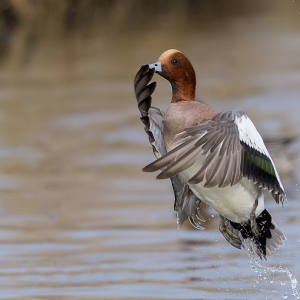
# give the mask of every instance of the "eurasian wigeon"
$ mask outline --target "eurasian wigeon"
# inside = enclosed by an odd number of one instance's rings
[[[171,178],[175,199],[174,209],[177,213],[177,218],[179,226],[187,219],[198,229],[202,229],[200,221],[204,221],[200,214],[200,201],[204,202],[220,213],[220,231],[228,242],[235,247],[247,249],[261,258],[265,258],[276,250],[286,239],[284,234],[275,223],[269,213],[264,207],[264,198],[263,189],[268,189],[277,203],[283,203],[286,198],[284,189],[273,161],[260,135],[249,117],[241,110],[219,112],[212,108],[195,100],[196,78],[193,66],[183,53],[177,50],[172,49],[166,51],[161,55],[156,63],[142,66],[134,81],[135,92],[144,125],[157,160],[147,166],[142,170],[149,172],[161,170],[158,179]],[[169,81],[172,87],[172,99],[166,113],[157,108],[151,106],[152,94],[157,86],[155,82],[148,85],[155,72]]]

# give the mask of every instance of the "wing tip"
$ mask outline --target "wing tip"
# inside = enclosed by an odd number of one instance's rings
[[[160,179],[158,180],[163,179],[167,179],[173,177],[171,176],[167,173],[162,172],[156,176],[156,179]]]
[[[142,65],[136,75],[134,79],[134,84],[135,88],[136,86],[141,79],[149,72],[150,72],[150,76],[153,76],[155,72],[155,70],[153,69],[149,69],[149,65],[145,64],[147,65]]]
[[[156,161],[146,166],[141,170],[144,172],[154,172],[159,170],[160,168],[160,167],[155,165]],[[172,177],[173,176],[166,172],[163,172],[159,173],[156,177],[156,179],[167,179]]]
[[[143,168],[142,169],[143,172],[153,172],[157,170],[152,166],[154,165],[150,164],[148,165]]]

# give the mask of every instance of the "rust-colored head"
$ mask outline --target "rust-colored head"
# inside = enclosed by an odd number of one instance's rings
[[[171,49],[166,51],[159,57],[158,62],[149,65],[150,68],[154,68],[157,73],[168,80],[171,83],[173,95],[172,98],[172,102],[187,101],[191,101],[195,100],[196,78],[194,69],[189,60],[185,57],[183,53],[175,49]]]

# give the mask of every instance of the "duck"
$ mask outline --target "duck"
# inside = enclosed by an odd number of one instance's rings
[[[285,191],[277,170],[261,136],[250,118],[241,110],[233,110],[220,112],[209,106],[196,100],[196,76],[194,68],[188,58],[180,51],[173,48],[162,53],[157,62],[148,64],[142,65],[134,80],[134,89],[142,121],[154,153],[156,160],[143,168],[143,172],[153,172],[160,171],[156,179],[170,179],[173,188],[175,200],[174,206],[177,216],[177,222],[179,227],[188,219],[193,226],[198,229],[204,229],[201,223],[205,221],[200,212],[200,203],[203,202],[214,209],[220,216],[219,230],[226,240],[234,247],[246,250],[250,255],[265,259],[283,245],[286,237],[274,221],[264,205],[264,190],[268,190],[276,202],[283,204],[286,200]],[[172,92],[172,97],[166,112],[152,105],[152,97],[157,85],[155,81],[150,83],[155,73],[163,77],[171,84]]]

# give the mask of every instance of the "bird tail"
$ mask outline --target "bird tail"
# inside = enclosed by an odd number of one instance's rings
[[[266,257],[271,255],[282,245],[283,245],[286,238],[284,234],[272,219],[270,214],[266,209],[256,218],[257,230],[257,234],[251,226],[250,221],[247,223],[241,224],[230,221],[225,223],[229,230],[236,234],[239,238],[241,242],[241,247],[245,249],[249,254],[256,255],[261,259],[266,259]]]

